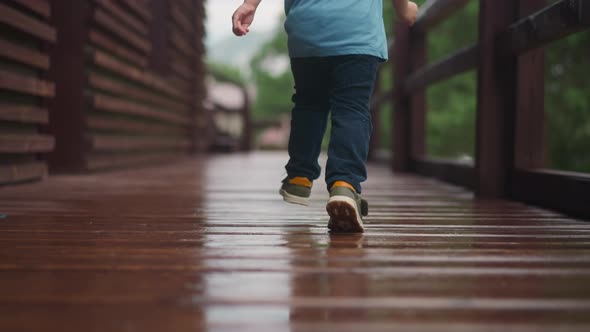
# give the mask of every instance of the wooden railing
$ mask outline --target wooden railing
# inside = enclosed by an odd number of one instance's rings
[[[545,206],[584,216],[590,216],[590,175],[545,169],[544,96],[544,46],[553,41],[588,28],[590,24],[590,0],[562,0],[548,6],[545,0],[480,0],[479,35],[477,43],[467,46],[440,60],[427,64],[426,36],[429,31],[467,4],[470,0],[433,0],[423,6],[415,26],[410,29],[399,23],[395,26],[395,42],[392,49],[393,71],[395,82],[393,90],[375,95],[372,106],[374,115],[386,101],[391,101],[394,107],[393,144],[393,167],[395,171],[409,171],[435,177],[471,188],[481,197],[494,197],[511,198]],[[477,70],[477,100],[475,165],[468,165],[451,160],[429,158],[426,153],[425,143],[427,111],[425,89],[430,85],[472,69]]]

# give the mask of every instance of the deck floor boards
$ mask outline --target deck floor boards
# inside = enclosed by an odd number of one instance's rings
[[[327,196],[322,180],[315,184],[310,208],[284,204],[277,193],[286,157],[282,153],[259,153],[222,155],[151,168],[82,176],[53,176],[43,182],[0,188],[0,331],[364,331],[590,331],[590,223],[554,212],[507,201],[474,199],[470,192],[434,180],[411,175],[392,175],[386,166],[371,165],[364,192],[371,206],[365,234],[329,234],[324,206]]]

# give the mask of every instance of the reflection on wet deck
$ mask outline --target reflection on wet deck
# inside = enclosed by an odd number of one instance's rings
[[[42,183],[0,189],[0,233],[0,331],[324,331],[497,331],[502,329],[526,331],[590,331],[590,225],[555,213],[502,201],[474,201],[470,193],[432,180],[413,176],[392,175],[385,166],[372,166],[365,190],[372,207],[365,235],[329,235],[324,205],[327,195],[320,181],[314,190],[312,207],[304,208],[283,203],[276,192],[283,173],[284,154],[257,153],[248,155],[219,156],[150,169],[89,176],[53,177]]]

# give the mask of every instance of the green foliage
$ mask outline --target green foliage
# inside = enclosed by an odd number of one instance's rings
[[[473,71],[452,78],[429,87],[427,91],[427,152],[431,155],[439,157],[448,157],[455,158],[465,155],[473,157],[475,142],[476,77]],[[465,47],[477,42],[477,23],[479,10],[478,1],[472,1],[462,10],[435,28],[428,36],[428,52],[429,62],[435,61],[445,57]]]
[[[257,96],[255,104],[253,108],[253,115],[255,119],[266,118],[276,118],[290,111],[292,107],[291,96],[292,98],[294,84],[292,75],[289,67],[283,68],[282,72],[276,73],[270,72],[265,65],[274,59],[288,59],[287,35],[281,28],[270,41],[266,43],[256,55],[251,62],[253,77],[257,87]]]
[[[587,59],[590,52],[590,32],[582,32],[547,47],[546,76],[546,97],[545,104],[547,120],[547,166],[552,168],[590,172],[590,85],[586,83],[590,72],[590,63]],[[443,157],[474,156],[476,96],[477,92],[476,73],[472,71],[431,86],[427,90],[428,113],[427,122],[427,149],[429,155]],[[254,108],[255,117],[275,117],[290,111],[292,104],[293,82],[289,69],[274,76],[264,68],[265,61],[274,57],[287,55],[287,39],[282,29],[260,51],[252,62],[253,74],[258,90],[258,99]],[[428,62],[440,59],[462,48],[477,42],[479,6],[477,1],[472,1],[464,9],[428,33]],[[383,148],[391,147],[392,107],[385,104],[380,115],[379,127]],[[390,76],[392,62],[382,64],[381,91],[391,90],[394,79]],[[386,27],[392,27],[396,18],[390,1],[384,1],[384,18]],[[393,38],[393,33],[388,31],[389,37]],[[420,5],[426,1],[417,1]]]
[[[545,106],[549,167],[559,169],[584,172],[590,172],[590,86],[587,79],[590,74],[590,63],[587,58],[590,53],[590,30],[582,33],[576,34],[555,43],[548,48],[546,55]]]

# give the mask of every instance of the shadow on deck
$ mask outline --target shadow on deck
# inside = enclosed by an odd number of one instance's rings
[[[0,189],[0,257],[0,331],[175,331],[202,330],[215,331],[496,331],[501,329],[531,331],[587,331],[590,327],[590,225],[558,214],[512,202],[474,200],[471,193],[433,180],[410,175],[391,175],[389,168],[373,165],[364,190],[372,208],[364,235],[329,235],[324,204],[327,195],[320,181],[314,189],[312,207],[302,208],[283,203],[276,192],[286,156],[274,153],[257,153],[245,155],[219,156],[138,171],[122,171],[92,176],[54,176],[45,182]]]

